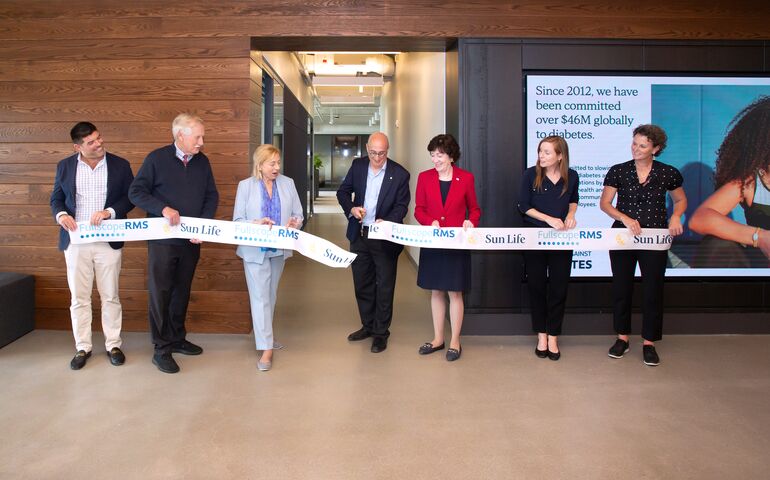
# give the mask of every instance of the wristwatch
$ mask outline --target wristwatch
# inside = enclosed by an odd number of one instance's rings
[[[757,227],[755,231],[752,236],[752,244],[754,248],[757,248],[758,247],[759,237],[759,233],[761,229],[760,227]]]

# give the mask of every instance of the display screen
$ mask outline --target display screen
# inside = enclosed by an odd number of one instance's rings
[[[637,125],[651,123],[662,127],[668,135],[667,147],[655,160],[674,166],[682,173],[688,205],[683,217],[684,233],[676,237],[669,253],[667,276],[745,277],[770,275],[770,263],[762,248],[754,248],[751,243],[756,227],[770,230],[770,154],[765,147],[770,147],[770,85],[769,78],[737,77],[588,76],[531,74],[526,76],[526,158],[528,167],[536,165],[538,142],[548,135],[561,135],[568,141],[570,166],[579,173],[580,199],[576,217],[578,227],[610,227],[613,221],[598,208],[605,175],[611,166],[631,160],[632,131]],[[574,251],[572,276],[593,277],[611,276],[608,252]],[[703,202],[708,202],[698,217],[697,231],[690,228],[690,220]],[[672,199],[667,195],[669,215],[672,210]],[[715,178],[722,178],[719,190],[715,188]]]

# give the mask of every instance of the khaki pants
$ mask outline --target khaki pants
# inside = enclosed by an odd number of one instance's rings
[[[92,315],[91,297],[95,278],[101,301],[102,328],[104,333],[106,350],[121,346],[122,309],[119,298],[119,276],[121,267],[122,249],[113,250],[107,242],[77,245],[70,244],[64,252],[67,269],[67,276],[71,297],[70,309],[73,333],[77,350],[92,351],[92,335],[91,331]]]

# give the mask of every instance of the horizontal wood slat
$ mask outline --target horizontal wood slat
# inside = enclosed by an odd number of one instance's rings
[[[72,144],[61,139],[55,143],[0,143],[0,164],[22,163],[31,164],[49,164],[54,166],[61,160],[73,154]],[[203,150],[213,163],[248,164],[248,142],[215,142],[207,140]],[[104,136],[106,150],[133,162],[142,161],[151,151],[171,143],[170,124],[168,124],[168,138],[162,142],[151,143],[135,142],[112,142],[110,137]],[[65,138],[69,140],[69,132]],[[104,128],[98,124],[97,128]]]
[[[218,291],[247,291],[243,267],[232,271],[217,271],[197,269],[194,277],[192,290]],[[56,269],[49,267],[27,267],[24,272],[35,276],[35,283],[37,288],[53,288],[64,289],[68,288],[65,268]],[[146,288],[146,269],[134,269],[122,268],[120,276],[120,289],[135,290],[141,290]]]
[[[211,38],[163,38],[96,39],[84,38],[61,39],[55,42],[40,39],[15,41],[11,40],[0,42],[0,58],[7,60],[67,60],[71,61],[92,60],[168,59],[179,58],[193,59],[202,58],[243,58],[249,56],[250,42],[249,37],[213,37]],[[20,2],[26,5],[30,2]]]
[[[51,184],[0,184],[0,205],[40,205],[49,206],[51,192],[53,188]],[[220,184],[218,187],[220,197],[219,206],[231,208],[234,204],[236,192],[236,186],[231,184]],[[131,212],[131,218],[136,218],[137,213]],[[144,216],[144,212],[137,214],[140,216]]]
[[[69,138],[69,133],[74,124],[70,122],[46,122],[24,123],[0,123],[0,142],[12,142],[16,143],[31,142],[60,142],[64,139]],[[157,142],[158,146],[171,141],[170,122],[106,122],[97,126],[101,134],[115,142],[128,142],[133,139],[139,138],[147,142]],[[212,122],[205,130],[206,138],[216,142],[248,142],[249,134],[249,125],[247,120],[227,122]]]
[[[246,334],[251,331],[251,321],[250,314],[246,312],[225,313],[205,311],[206,312],[188,312],[185,324],[187,331],[191,333],[211,333]],[[68,309],[54,308],[37,308],[35,312],[35,325],[37,329],[71,330],[71,323]],[[136,311],[126,311],[123,316],[122,331],[131,332],[148,331],[148,319],[146,311]],[[95,331],[101,331],[101,326],[96,313],[91,327]],[[148,335],[147,341],[151,342]]]
[[[50,247],[32,247],[0,246],[0,271],[22,271],[27,267],[35,268],[41,266],[60,268],[64,268],[64,257],[55,245],[55,238]],[[235,255],[235,246],[227,246],[227,249],[213,248],[204,243],[201,253],[201,257],[197,268],[202,272],[207,270],[218,271],[231,271],[235,272],[243,270],[242,260]],[[147,259],[146,248],[135,248],[124,248],[122,266],[127,269],[142,269],[146,268]]]
[[[191,294],[188,310],[194,312],[208,311],[212,310],[224,313],[249,313],[249,301],[247,292],[207,291],[193,290]],[[38,288],[36,292],[35,305],[40,308],[59,309],[68,309],[70,305],[70,291],[66,289],[54,289]],[[123,311],[138,311],[147,312],[148,294],[146,290],[135,290],[121,289],[120,294]],[[92,298],[92,305],[99,305],[99,295],[95,289]]]
[[[17,226],[44,226],[51,225],[54,221],[51,210],[49,205],[4,205],[0,204],[0,225]],[[228,221],[232,220],[233,208],[227,205],[220,205],[216,211],[215,219]],[[136,208],[128,213],[128,218],[143,218],[147,215],[140,209]]]
[[[52,185],[36,184],[0,184],[0,204],[7,205],[48,205],[50,201],[50,197],[52,189]]]
[[[37,100],[41,102],[70,101],[135,100],[149,101],[166,100],[185,100],[193,102],[197,100],[232,99],[246,98],[249,90],[249,79],[190,79],[181,77],[174,80],[144,80],[78,81],[0,82],[0,102],[11,101],[32,101]]]
[[[611,1],[599,0],[587,2],[553,1],[504,2],[497,0],[479,0],[464,2],[447,2],[435,0],[370,0],[363,2],[353,1],[303,0],[229,0],[225,2],[213,2],[201,0],[169,0],[162,2],[151,0],[117,1],[80,0],[78,10],[87,13],[89,18],[99,19],[143,17],[214,17],[218,16],[263,17],[278,19],[289,16],[336,17],[352,15],[357,16],[418,15],[429,17],[450,13],[459,18],[475,15],[546,17],[552,15],[568,15],[577,17],[594,16],[635,16],[652,13],[657,16],[666,17],[701,14],[712,16],[743,17],[753,11],[758,14],[769,11],[767,5],[749,0],[717,0],[706,2],[695,0],[681,0],[674,2],[663,0],[650,0],[645,2],[643,11],[637,3],[626,0]],[[33,2],[6,2],[0,9],[0,18],[16,19],[20,18],[41,19],[72,17],[72,10],[67,3],[48,2],[44,5],[37,5]]]
[[[30,61],[0,61],[0,81],[44,81],[54,78],[65,80],[132,80],[136,78],[151,79],[172,79],[189,77],[203,79],[241,78],[248,75],[249,63],[248,58],[197,58],[195,59],[154,59],[132,60]]]
[[[31,164],[0,164],[0,184],[54,184],[56,168],[54,166],[44,165],[39,168],[31,167]],[[248,165],[244,164],[224,164],[215,162],[216,157],[210,159],[216,184],[219,186],[230,185],[237,185],[237,183],[250,175],[251,171]],[[132,169],[135,174],[139,171],[142,161],[131,162]]]
[[[127,101],[85,101],[52,102],[42,103],[38,101],[18,102],[11,101],[0,104],[0,122],[69,122],[73,125],[79,121],[87,120],[95,123],[99,129],[104,122],[129,122],[134,121],[167,122],[169,131],[172,119],[181,112],[189,112],[199,115],[208,126],[214,127],[217,122],[225,122],[248,119],[250,114],[250,103],[242,100],[180,100],[144,102],[139,100]]]
[[[696,14],[657,17],[653,9],[644,8],[648,15],[610,16],[592,16],[588,11],[582,21],[576,21],[575,15],[554,15],[538,18],[517,15],[505,16],[479,14],[475,12],[459,15],[444,11],[434,16],[389,14],[385,16],[359,16],[351,15],[329,16],[300,15],[294,16],[253,16],[115,18],[108,22],[101,19],[76,19],[64,18],[53,22],[47,19],[0,20],[0,40],[34,40],[42,37],[54,40],[82,37],[103,38],[249,36],[283,36],[334,35],[370,37],[471,37],[483,38],[506,37],[537,38],[613,38],[696,39],[763,39],[767,37],[767,20],[760,16],[742,16],[733,21],[718,17]]]

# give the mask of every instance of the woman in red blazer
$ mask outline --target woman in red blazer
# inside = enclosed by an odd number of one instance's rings
[[[427,146],[435,168],[421,172],[417,180],[415,218],[420,224],[438,227],[455,227],[472,228],[478,225],[481,213],[476,197],[473,174],[455,166],[460,157],[460,148],[453,136],[448,134],[435,136]],[[461,356],[460,333],[464,314],[463,291],[468,290],[470,285],[470,254],[469,250],[422,248],[420,252],[417,284],[422,288],[431,290],[431,306],[434,329],[434,339],[422,345],[418,351],[422,356],[445,348],[444,333],[447,293],[449,298],[451,333],[450,347],[445,355],[448,361],[455,361]]]

